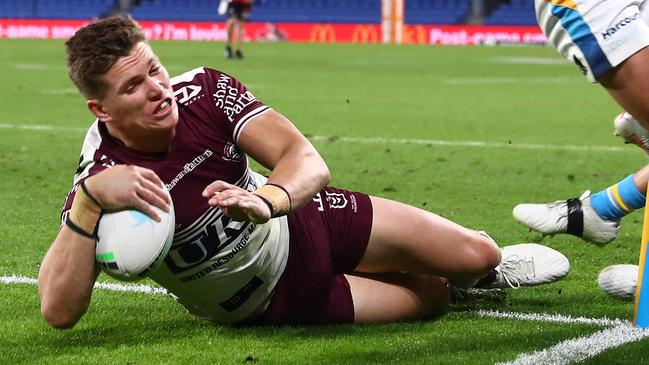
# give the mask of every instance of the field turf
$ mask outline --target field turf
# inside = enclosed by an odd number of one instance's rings
[[[606,266],[619,263],[637,263],[642,225],[641,211],[630,215],[623,222],[618,240],[602,248],[568,236],[542,237],[515,223],[510,212],[518,202],[545,202],[577,196],[585,189],[599,191],[646,164],[645,154],[612,135],[612,121],[620,109],[601,88],[588,83],[578,70],[547,47],[441,47],[333,44],[246,44],[244,61],[224,60],[222,43],[165,42],[152,44],[172,76],[201,65],[223,70],[244,81],[258,98],[289,118],[309,137],[328,163],[333,185],[402,201],[436,213],[474,229],[486,230],[502,245],[524,242],[541,242],[562,252],[571,260],[570,276],[556,284],[507,292],[504,298],[455,305],[453,312],[436,320],[397,324],[270,328],[237,328],[215,325],[194,318],[164,295],[96,290],[88,313],[73,330],[52,330],[40,318],[36,285],[0,282],[0,363],[59,364],[101,363],[114,364],[485,364],[508,361],[608,329],[607,324],[551,321],[551,315],[631,320],[633,304],[608,297],[596,286],[597,273]],[[36,278],[40,261],[58,229],[60,208],[72,181],[84,133],[92,119],[66,74],[63,41],[0,40],[0,262],[0,277]],[[588,364],[637,364],[649,361],[647,338],[583,357]],[[494,313],[538,313],[542,320],[495,318]],[[100,281],[115,282],[102,274]]]

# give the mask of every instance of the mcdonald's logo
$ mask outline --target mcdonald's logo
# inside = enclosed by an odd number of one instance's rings
[[[375,43],[379,42],[379,37],[378,32],[376,27],[371,25],[359,25],[354,28],[352,35],[352,42],[357,43]]]
[[[332,25],[317,24],[312,27],[310,37],[310,42],[336,42],[336,36],[335,31]]]

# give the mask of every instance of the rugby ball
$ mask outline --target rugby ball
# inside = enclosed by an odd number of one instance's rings
[[[139,210],[128,209],[104,213],[99,220],[97,232],[96,261],[103,271],[114,278],[124,281],[133,281],[145,278],[153,272],[162,262],[169,251],[173,240],[175,225],[175,217],[172,204],[168,213],[153,207],[162,220],[157,222]]]

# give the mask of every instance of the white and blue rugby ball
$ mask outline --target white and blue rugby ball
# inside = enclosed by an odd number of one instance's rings
[[[140,211],[131,209],[105,213],[101,217],[98,223],[96,254],[96,261],[104,272],[117,279],[124,281],[133,281],[142,279],[150,275],[162,262],[169,251],[173,240],[175,225],[175,217],[172,204],[168,213],[153,207],[162,220],[157,222]]]

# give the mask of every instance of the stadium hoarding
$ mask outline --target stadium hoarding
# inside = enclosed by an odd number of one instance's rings
[[[542,44],[546,42],[546,38],[537,26],[473,26],[451,25],[403,25],[402,44],[475,45],[508,44]],[[383,43],[381,24],[332,24],[310,23],[260,23],[250,22],[245,29],[245,39],[249,41],[335,42],[350,43]],[[195,22],[139,21],[149,39],[154,40],[198,41],[225,41],[227,36],[224,22]],[[0,19],[0,38],[14,38],[61,39],[70,37],[78,28],[90,22],[90,20],[4,19]]]

